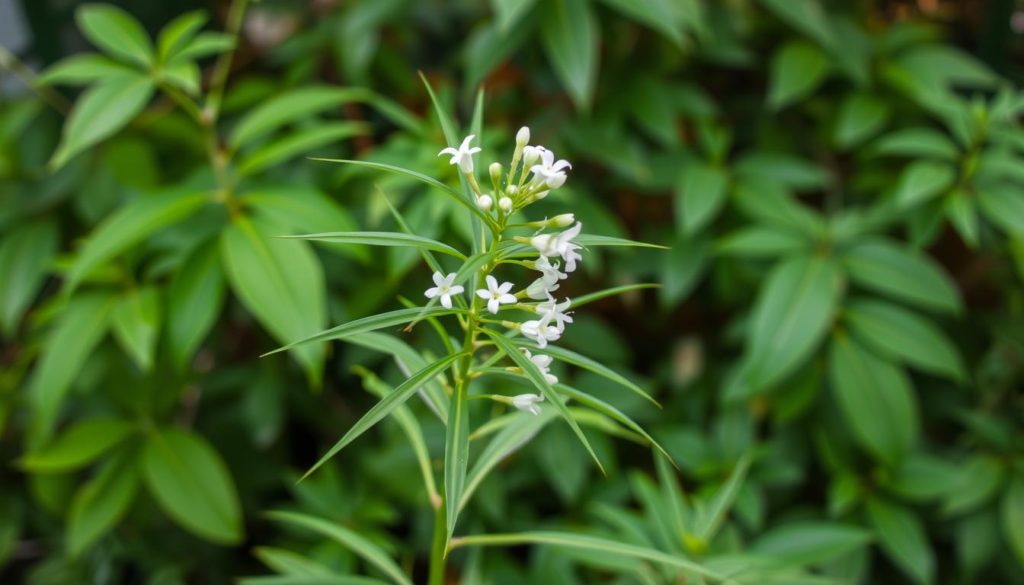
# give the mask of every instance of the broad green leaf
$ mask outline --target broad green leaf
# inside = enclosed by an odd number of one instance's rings
[[[161,307],[159,291],[153,287],[145,287],[130,291],[121,297],[113,309],[111,315],[112,330],[115,337],[129,356],[142,371],[149,371],[153,364],[154,352],[161,322]]]
[[[505,32],[511,32],[514,25],[520,21],[530,10],[536,4],[537,0],[490,0],[492,7],[501,30]]]
[[[606,298],[646,289],[658,289],[662,285],[655,283],[639,283],[641,284],[624,285],[601,290],[596,292],[583,295],[573,298],[570,307],[574,309],[587,304]]]
[[[229,141],[232,148],[237,149],[287,124],[332,108],[336,108],[345,103],[368,99],[369,93],[365,88],[341,88],[322,86],[307,86],[284,93],[271,99],[251,110],[235,127]]]
[[[271,511],[266,514],[271,519],[282,523],[305,528],[331,540],[350,550],[369,564],[387,575],[390,580],[399,585],[412,585],[412,582],[395,562],[378,546],[357,533],[327,520],[304,514],[284,511]]]
[[[1016,238],[1024,239],[1024,192],[1005,186],[1001,188],[987,188],[979,193],[977,200],[983,213],[987,219],[998,226],[1009,235]]]
[[[160,80],[165,83],[183,90],[188,95],[195,96],[200,93],[201,76],[201,72],[198,66],[194,62],[188,61],[164,68],[160,72]]]
[[[64,398],[93,349],[105,335],[109,322],[109,316],[115,300],[108,294],[89,292],[71,298],[59,317],[55,326],[46,338],[45,345],[29,387],[29,396],[34,409],[33,436],[44,439],[52,430]]]
[[[334,232],[330,233],[308,234],[287,236],[289,238],[308,240],[377,246],[411,247],[429,250],[450,255],[465,261],[466,256],[451,246],[425,237],[397,232]]]
[[[134,247],[159,230],[181,221],[194,213],[209,200],[205,193],[183,194],[179,192],[169,192],[157,195],[141,197],[118,210],[103,221],[88,238],[67,274],[65,289],[68,294],[97,267],[118,255]]]
[[[465,355],[460,353],[449,355],[429,365],[413,374],[395,388],[393,392],[385,397],[375,405],[348,430],[342,438],[303,475],[303,479],[309,476],[351,442],[388,415],[396,408],[403,404],[425,384],[441,373],[458,359]]]
[[[578,109],[583,110],[589,109],[598,71],[598,63],[600,39],[600,28],[589,2],[585,0],[549,0],[544,7],[544,17],[541,24],[541,37],[548,59],[557,75]]]
[[[606,4],[633,20],[643,24],[659,32],[678,47],[682,47],[683,41],[683,10],[680,0],[603,0]]]
[[[809,95],[820,86],[829,70],[829,60],[821,50],[812,44],[802,41],[791,41],[776,52],[771,65],[771,82],[767,100],[770,107],[777,110],[796,102]]]
[[[188,44],[207,20],[206,15],[201,11],[194,11],[180,15],[165,26],[159,34],[158,43],[158,54],[160,61],[166,62],[174,55]]]
[[[25,455],[20,461],[21,467],[32,473],[58,473],[75,470],[91,463],[102,455],[128,438],[136,430],[133,425],[123,420],[104,418],[88,420],[76,423],[63,432],[43,448],[35,450]]]
[[[0,242],[0,331],[9,338],[16,330],[23,315],[37,295],[54,257],[59,243],[57,226],[54,221],[43,220],[23,224],[10,230]]]
[[[75,16],[80,29],[90,42],[107,53],[125,60],[143,65],[150,65],[154,59],[153,46],[143,27],[127,12],[117,7],[105,4],[87,4],[78,9]]]
[[[856,244],[845,256],[844,263],[850,277],[855,283],[867,289],[932,310],[956,313],[961,310],[961,300],[955,285],[936,262],[923,254],[914,252],[899,244],[886,239],[876,238]]]
[[[959,155],[958,148],[948,136],[937,130],[930,128],[906,128],[891,132],[881,137],[871,145],[871,151],[876,154],[939,159],[950,161],[956,160]]]
[[[728,581],[728,578],[685,558],[667,554],[652,548],[636,546],[609,539],[576,533],[549,531],[533,531],[528,532],[505,534],[475,535],[456,538],[452,540],[452,548],[471,546],[511,546],[529,544],[540,544],[593,551],[602,554],[618,555],[646,560],[682,570],[691,574],[717,581]]]
[[[871,534],[861,528],[844,524],[809,521],[802,521],[774,527],[753,541],[747,549],[747,553],[763,556],[783,567],[800,567],[824,562],[865,547],[871,540]]]
[[[827,15],[819,0],[761,0],[762,4],[780,19],[817,41],[821,46],[828,47],[833,45],[836,39]]]
[[[833,141],[838,147],[846,149],[858,145],[878,132],[888,121],[891,111],[889,103],[867,93],[855,93],[849,95],[843,102],[839,110],[833,135]]]
[[[288,241],[273,237],[275,232],[272,228],[240,215],[220,236],[220,245],[224,270],[235,293],[264,326],[281,342],[286,343],[292,340],[306,338],[322,328],[326,319],[323,272],[319,260],[306,242]],[[319,386],[326,349],[325,345],[309,343],[297,349],[296,357],[303,365],[313,386]]]
[[[134,451],[127,451],[118,454],[108,462],[98,474],[87,482],[76,492],[69,511],[66,535],[67,544],[72,556],[78,556],[116,525],[128,510],[136,495],[140,478],[139,470]]]
[[[328,122],[305,129],[293,131],[285,136],[266,145],[243,157],[238,167],[238,173],[243,176],[254,174],[287,161],[302,154],[354,136],[365,135],[370,132],[370,126],[361,122]]]
[[[957,476],[944,500],[942,508],[943,513],[949,516],[963,514],[974,510],[989,502],[997,494],[1004,483],[1005,471],[1002,462],[990,456],[982,455],[974,455],[960,465]]]
[[[876,356],[844,334],[839,334],[833,339],[829,361],[830,367],[830,382],[834,397],[856,440],[867,450],[880,460],[892,466],[898,464],[918,440],[919,418],[917,403],[911,383],[903,370],[890,362]]]
[[[523,372],[549,403],[553,404],[561,416],[569,425],[577,437],[586,449],[600,470],[604,473],[604,468],[589,442],[571,413],[536,365],[529,359],[507,338],[503,334],[487,329],[482,331],[490,337],[498,349],[504,352]]]
[[[704,163],[696,163],[688,166],[682,174],[675,195],[676,224],[690,234],[694,234],[713,221],[724,205],[729,182],[728,174],[720,168]]]
[[[296,186],[264,187],[245,193],[242,199],[244,206],[268,222],[285,228],[277,236],[338,231],[356,231],[358,226],[348,211],[336,202],[319,191],[308,186],[294,185]],[[364,249],[338,244],[325,244],[323,248],[337,251],[361,260],[369,260],[369,256]]]
[[[243,538],[241,509],[234,483],[227,467],[217,452],[199,434],[181,429],[165,428],[153,432],[146,440],[142,457],[142,468],[148,489],[162,509],[182,527],[207,540],[224,545],[238,544]]]
[[[799,256],[784,260],[769,275],[759,294],[753,310],[748,337],[748,362],[747,381],[755,392],[769,387],[797,369],[820,344],[832,322],[843,287],[843,278],[838,265],[830,258]]]
[[[932,90],[937,94],[951,85],[964,85],[988,88],[993,86],[999,79],[985,64],[952,44],[920,44],[901,52],[894,61],[904,70],[913,75],[920,85]]]
[[[179,369],[183,369],[215,323],[224,301],[225,291],[225,276],[216,242],[210,242],[199,247],[186,258],[172,279],[167,293],[167,308],[168,314],[166,332],[171,358]]]
[[[1017,559],[1019,565],[1024,566],[1024,479],[1018,476],[1009,483],[1003,494],[1000,509],[1000,518],[1005,541]]]
[[[413,321],[413,319],[467,313],[465,309],[446,309],[442,307],[433,307],[425,311],[421,306],[416,308],[401,309],[354,320],[294,342],[269,352],[263,356],[292,349],[305,344],[330,340],[343,339],[349,336],[388,327],[400,325]]]
[[[912,453],[901,462],[890,474],[887,487],[891,492],[910,501],[921,502],[932,501],[950,492],[958,478],[957,469],[954,465],[936,457],[918,453]]]
[[[951,191],[944,203],[944,207],[947,218],[957,231],[963,241],[972,249],[976,249],[980,242],[980,223],[974,199],[963,189],[958,188]]]
[[[718,240],[716,247],[716,252],[722,255],[749,258],[767,258],[794,255],[801,251],[810,252],[812,248],[813,242],[801,234],[773,227],[753,225],[736,231]]]
[[[466,483],[469,458],[469,431],[470,425],[468,409],[468,399],[469,383],[467,379],[456,385],[450,404],[445,442],[444,469],[444,484],[446,519],[446,547],[454,532],[463,499]],[[466,355],[463,363],[462,375],[468,375],[466,360],[472,359]]]
[[[660,404],[638,385],[603,364],[571,350],[552,345],[540,350],[533,349],[533,343],[525,341],[512,341],[516,345],[529,349],[535,354],[546,354],[559,360],[576,366],[589,371],[623,386],[660,408]]]
[[[56,63],[40,75],[38,81],[43,84],[54,85],[87,85],[114,76],[132,75],[133,71],[130,67],[99,54],[93,53],[86,53],[68,57]]]
[[[849,326],[851,333],[884,356],[900,359],[929,372],[949,377],[961,382],[967,379],[962,359],[954,346],[942,332],[928,320],[900,307],[883,301],[869,300],[854,300],[849,303],[845,311],[845,319]]]
[[[236,40],[230,35],[216,32],[201,32],[193,39],[168,59],[167,66],[174,66],[184,62],[197,60],[205,57],[222,53],[233,48]]]
[[[880,546],[890,559],[917,583],[923,585],[934,582],[935,572],[935,558],[924,527],[917,515],[905,508],[876,498],[868,500],[867,507],[868,517],[875,530]]]
[[[752,211],[756,209],[759,215],[785,226],[804,231],[811,225],[821,221],[811,210],[793,199],[789,190],[800,191],[816,191],[828,187],[833,181],[832,175],[819,164],[790,153],[756,150],[741,157],[734,166],[735,175],[746,180],[737,182],[736,196],[741,196],[744,190],[748,195],[743,202]],[[763,210],[761,206],[767,206],[771,210]]]
[[[906,207],[913,206],[929,200],[939,195],[951,187],[955,179],[955,173],[953,168],[945,163],[929,161],[916,161],[907,166],[902,174],[894,196],[897,203]]]
[[[131,121],[148,103],[154,91],[154,85],[151,79],[136,73],[112,75],[91,87],[78,99],[65,124],[61,141],[49,164],[52,170],[56,170],[63,166],[69,159],[115,133]]]

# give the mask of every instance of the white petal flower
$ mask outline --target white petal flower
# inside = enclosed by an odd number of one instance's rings
[[[555,161],[555,156],[553,152],[542,147],[537,147],[544,150],[539,151],[540,164],[535,164],[531,166],[530,170],[534,175],[535,181],[545,184],[549,189],[555,189],[561,186],[565,183],[566,179],[565,169],[572,169],[571,164],[565,160],[561,160]]]
[[[526,293],[528,297],[534,300],[544,300],[551,297],[551,293],[557,290],[560,285],[550,282],[546,278],[542,277],[532,282],[526,289]]]
[[[532,355],[530,351],[524,348],[521,348],[525,356],[535,364],[544,376],[547,382],[552,385],[558,383],[558,378],[550,373],[549,369],[553,359],[551,356],[543,354]]]
[[[523,160],[524,168],[533,165],[541,159],[542,153],[548,151],[545,147],[537,145],[539,146],[526,146],[523,150]]]
[[[492,197],[486,194],[477,199],[476,203],[478,207],[486,211],[490,210],[492,206],[493,202]]]
[[[571,240],[579,235],[582,228],[582,222],[577,222],[575,226],[558,234],[541,234],[531,238],[530,243],[541,255],[546,257],[561,256],[566,263],[566,272],[571,272],[575,270],[577,261],[581,260],[581,256],[575,251],[582,247]]]
[[[480,298],[487,299],[488,310],[493,314],[497,313],[501,304],[513,304],[517,302],[516,297],[509,293],[514,283],[506,282],[499,285],[496,279],[491,275],[486,275],[487,289],[480,289],[475,292]]]
[[[557,327],[550,324],[550,318],[546,315],[538,320],[532,320],[524,322],[520,325],[520,330],[523,335],[535,341],[540,348],[544,348],[550,342],[557,341],[560,337],[562,332]]]
[[[507,213],[512,209],[513,203],[512,199],[508,197],[501,197],[498,202],[498,205],[501,210]]]
[[[559,270],[560,265],[557,261],[553,263],[549,260],[547,256],[540,256],[534,263],[534,268],[542,273],[542,278],[548,286],[555,285],[559,280],[563,280],[567,278],[567,274]],[[552,291],[558,288],[556,287],[548,289]],[[537,300],[541,300],[548,297],[541,297]]]
[[[464,290],[463,285],[452,285],[457,274],[451,273],[444,277],[440,272],[434,272],[432,278],[436,286],[428,289],[423,294],[428,298],[440,297],[441,304],[446,308],[450,309],[452,305],[451,295],[461,294]]]
[[[553,298],[545,302],[537,305],[537,311],[550,321],[554,322],[555,326],[560,332],[564,332],[565,324],[574,322],[571,313],[566,311],[571,305],[571,299],[566,299],[563,303],[558,303]]]
[[[544,399],[543,395],[535,394],[523,394],[511,397],[511,404],[519,410],[532,414],[536,416],[540,414],[541,410],[537,403],[542,402]]]
[[[440,151],[438,156],[447,154],[451,156],[450,164],[459,166],[460,170],[465,174],[471,174],[474,169],[474,165],[472,155],[481,151],[481,148],[475,147],[470,148],[469,144],[475,137],[475,135],[469,135],[464,140],[458,149],[452,147],[448,147]]]

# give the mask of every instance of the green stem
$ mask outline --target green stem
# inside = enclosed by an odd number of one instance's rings
[[[446,524],[446,520],[447,514],[446,505],[442,499],[442,505],[435,509],[434,527],[431,554],[429,578],[428,585],[443,585],[444,581],[446,565],[446,539],[447,535]]]
[[[231,67],[234,55],[237,51],[240,38],[239,34],[249,0],[235,0],[230,8],[226,25],[226,32],[234,38],[235,44],[231,50],[221,54],[215,64],[211,80],[211,85],[206,104],[206,111],[211,127],[216,122],[224,90]]]

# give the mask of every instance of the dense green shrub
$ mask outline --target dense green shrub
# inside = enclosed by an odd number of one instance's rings
[[[383,395],[410,374],[376,344],[310,345],[261,358],[263,354],[332,326],[419,301],[431,274],[415,250],[284,239],[277,236],[360,230],[403,231],[465,247],[474,238],[464,207],[409,176],[308,160],[323,156],[402,166],[459,187],[458,175],[436,152],[452,143],[440,120],[448,116],[480,131],[485,151],[510,152],[520,124],[573,163],[570,183],[539,205],[541,215],[570,209],[592,232],[665,244],[671,251],[594,247],[564,294],[573,297],[620,285],[630,290],[579,309],[560,345],[595,359],[601,368],[558,365],[559,378],[614,406],[662,444],[676,470],[634,429],[602,415],[581,422],[608,475],[602,476],[568,426],[537,417],[537,435],[480,482],[456,534],[573,532],[647,552],[639,558],[537,537],[530,548],[465,548],[450,555],[449,583],[676,583],[690,562],[748,583],[804,582],[803,571],[840,582],[1009,583],[1024,580],[1024,128],[1024,93],[952,41],[941,15],[967,9],[954,4],[920,15],[906,3],[811,0],[493,0],[489,3],[400,0],[253,4],[218,2],[215,20],[146,6],[80,5],[74,24],[43,16],[51,2],[25,2],[38,44],[26,53],[52,61],[37,78],[3,48],[0,65],[32,89],[0,103],[0,454],[0,581],[36,583],[223,583],[247,574],[293,575],[251,583],[360,582],[322,576],[358,574],[426,582],[434,519],[414,438],[421,432],[428,477],[444,476],[445,428],[419,402],[299,483],[295,482]],[[446,350],[422,323],[411,333],[384,331],[415,346],[413,359],[432,361]],[[610,367],[655,396],[661,410],[593,370]],[[473,401],[474,421],[499,416],[503,407]],[[471,441],[470,458],[480,460],[490,443],[485,432]],[[85,43],[62,42],[77,29],[95,52],[70,54]],[[1008,27],[1001,2],[991,2],[989,20]]]

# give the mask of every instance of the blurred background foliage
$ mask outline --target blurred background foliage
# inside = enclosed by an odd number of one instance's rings
[[[388,162],[456,182],[438,151],[446,144],[417,73],[421,71],[467,128],[476,89],[485,88],[485,147],[508,149],[520,124],[575,165],[557,208],[570,207],[591,231],[672,245],[671,251],[591,252],[566,295],[649,280],[663,286],[588,305],[564,342],[643,385],[664,405],[661,411],[586,370],[558,372],[640,422],[666,447],[681,473],[655,462],[645,444],[590,433],[610,472],[602,478],[566,428],[551,424],[479,486],[466,533],[555,528],[586,531],[700,561],[708,555],[753,555],[850,583],[1024,583],[1024,212],[1024,95],[1018,89],[1024,8],[1009,0],[490,0],[263,1],[242,12],[222,1],[118,2],[127,12],[51,0],[4,3],[16,31],[4,45],[0,141],[0,581],[6,583],[218,583],[270,571],[317,580],[318,571],[378,573],[338,542],[265,510],[283,508],[330,520],[379,545],[420,582],[429,548],[432,515],[401,427],[389,423],[302,484],[294,481],[402,372],[369,349],[337,346],[258,358],[278,345],[419,296],[429,276],[413,252],[275,240],[281,234],[395,228],[387,203],[398,205],[416,234],[466,238],[469,223],[447,199],[403,178],[308,161],[310,155]],[[664,567],[549,546],[455,552],[450,583],[677,583]],[[444,428],[431,419],[422,424],[433,459],[442,457]]]

